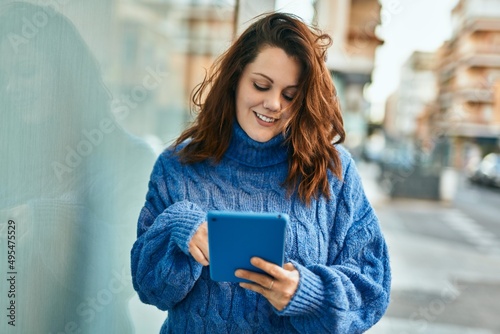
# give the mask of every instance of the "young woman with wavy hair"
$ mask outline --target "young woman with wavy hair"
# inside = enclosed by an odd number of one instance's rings
[[[194,91],[193,102],[197,116],[193,124],[182,133],[174,145],[161,154],[153,170],[145,203],[139,218],[136,242],[132,250],[132,270],[134,286],[142,301],[169,312],[161,333],[362,333],[378,321],[385,311],[389,301],[390,271],[387,248],[376,216],[364,193],[354,162],[348,152],[340,145],[345,137],[341,112],[332,79],[325,65],[326,50],[331,44],[330,37],[290,14],[274,13],[260,16],[215,63],[203,81]],[[282,212],[290,215],[285,246],[285,265],[281,267],[260,258],[252,258],[251,263],[266,274],[237,269],[235,276],[246,279],[249,283],[216,282],[210,279],[206,213],[211,210]]]

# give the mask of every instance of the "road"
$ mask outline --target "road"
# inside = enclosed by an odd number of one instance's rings
[[[500,238],[500,189],[481,186],[476,184],[472,184],[463,178],[461,180],[454,203],[455,206],[465,213],[485,229],[493,234],[498,238]]]
[[[378,187],[375,180],[377,171],[374,166],[360,164],[359,168],[369,198],[377,211],[390,250],[393,275],[393,283],[390,306],[382,320],[368,334],[408,334],[419,333],[442,334],[496,334],[500,332],[500,191],[469,184],[461,177],[453,202],[442,202],[408,199],[389,199]]]

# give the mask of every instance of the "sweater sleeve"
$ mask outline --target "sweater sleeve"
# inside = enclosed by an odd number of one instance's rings
[[[292,261],[300,274],[300,281],[296,292],[289,304],[278,315],[289,316],[292,324],[300,333],[320,332],[325,333],[362,333],[375,324],[384,314],[389,302],[391,274],[390,270],[388,250],[380,228],[378,220],[364,193],[360,178],[351,162],[347,167],[341,191],[338,196],[336,213],[333,219],[336,226],[345,226],[346,231],[340,251],[335,249],[335,243],[330,244],[330,253],[334,254],[330,265],[313,264],[304,266]]]
[[[195,204],[185,200],[173,203],[168,193],[165,178],[170,176],[165,175],[161,156],[156,163],[152,172],[145,204],[139,216],[137,232],[137,239],[134,244],[131,253],[132,279],[134,288],[137,292],[142,302],[154,305],[163,310],[168,310],[183,299],[189,292],[200,275],[203,267],[189,253],[189,241],[199,226],[205,219],[206,214]]]

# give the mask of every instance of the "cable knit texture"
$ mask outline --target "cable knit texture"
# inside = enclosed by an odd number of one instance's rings
[[[365,195],[354,163],[348,152],[341,145],[337,146],[342,162],[343,181],[330,174],[331,200],[321,197],[306,207],[296,196],[288,197],[282,184],[287,176],[289,151],[281,134],[265,143],[255,142],[235,123],[229,148],[219,165],[209,161],[188,165],[181,164],[171,149],[165,151],[158,159],[152,172],[145,205],[140,214],[137,232],[138,237],[131,252],[133,285],[142,301],[169,312],[160,333],[343,333],[362,333],[378,321],[386,310],[389,301],[390,272],[387,248],[376,216]],[[208,210],[224,210],[286,213],[291,217],[286,233],[285,262],[292,262],[300,274],[300,281],[296,292],[289,304],[281,311],[276,310],[265,298],[234,283],[215,282],[210,279],[209,269],[196,262],[188,252],[188,243],[200,224],[205,221]]]

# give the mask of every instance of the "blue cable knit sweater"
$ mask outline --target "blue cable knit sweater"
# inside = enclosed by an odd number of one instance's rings
[[[230,145],[221,162],[216,165],[206,162],[189,165],[182,165],[172,150],[165,151],[158,159],[152,172],[145,205],[140,214],[136,240],[131,253],[133,285],[142,301],[169,313],[160,333],[343,333],[362,333],[378,321],[386,310],[389,301],[390,275],[388,252],[376,215],[366,198],[354,163],[347,151],[338,145],[343,169],[343,181],[330,174],[331,200],[320,197],[307,207],[296,197],[287,198],[286,191],[281,185],[288,172],[287,153],[281,134],[265,143],[259,143],[249,138],[239,125],[235,124]],[[277,311],[265,298],[234,283],[215,282],[210,279],[209,269],[196,262],[188,252],[188,243],[209,210],[231,210],[265,212],[284,212],[290,216],[285,249],[285,262],[292,262],[300,274],[299,286],[290,303],[281,311]]]

